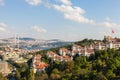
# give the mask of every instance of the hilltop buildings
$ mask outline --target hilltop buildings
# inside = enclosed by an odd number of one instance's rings
[[[109,48],[110,49],[114,48],[115,49],[119,49],[120,47],[120,38],[113,38],[110,36],[104,36],[104,41],[95,41],[93,45],[93,43],[89,45],[83,46],[82,46],[75,44],[72,46],[72,50],[69,50],[65,48],[61,48],[59,49],[59,53],[57,54],[51,51],[49,51],[47,52],[47,56],[53,60],[53,61],[57,61],[56,60],[61,62],[62,61],[71,61],[73,56],[77,55],[81,56],[85,56],[89,57],[90,55],[95,53],[95,50],[105,50]]]
[[[100,42],[96,45],[95,49],[102,50],[109,49],[107,48],[113,49],[111,48],[118,49],[120,48],[120,38],[113,38],[110,36],[104,36],[104,41],[106,42]]]

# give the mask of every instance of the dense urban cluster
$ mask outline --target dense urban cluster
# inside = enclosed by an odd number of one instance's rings
[[[120,78],[120,38],[113,38],[109,36],[105,36],[104,39],[105,40],[99,40],[85,39],[81,41],[76,42],[73,44],[58,48],[53,48],[48,50],[44,50],[37,52],[33,52],[32,54],[23,52],[24,54],[25,55],[19,53],[19,50],[15,50],[7,48],[5,50],[6,52],[6,55],[2,55],[1,58],[2,58],[0,62],[0,72],[2,72],[2,74],[0,74],[4,79],[4,76],[8,77],[5,79],[14,80],[119,80]],[[12,50],[16,52],[7,53],[8,52]],[[5,71],[2,70],[6,69],[5,70]],[[12,55],[11,57],[9,56]],[[5,64],[5,68],[4,66]]]

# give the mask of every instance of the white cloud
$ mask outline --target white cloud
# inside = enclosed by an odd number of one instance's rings
[[[42,4],[48,8],[54,8],[56,10],[61,11],[59,12],[63,13],[65,19],[66,19],[77,22],[81,23],[88,24],[95,26],[99,26],[103,27],[101,26],[106,27],[120,27],[120,25],[118,23],[112,22],[111,23],[111,19],[108,17],[106,17],[104,22],[95,22],[95,20],[87,18],[85,15],[85,10],[80,7],[74,6],[72,4],[71,0],[57,0],[55,1],[59,3],[60,2],[63,4],[59,5],[57,3],[55,4],[50,4],[50,0],[25,0],[31,5],[36,6],[42,3],[44,3]],[[4,1],[2,0],[0,0],[0,1]]]
[[[0,6],[3,6],[4,4],[4,0],[0,0]]]
[[[111,20],[110,17],[106,17],[106,21],[110,21]]]
[[[82,15],[83,14],[86,12],[81,8],[77,7],[73,7],[65,5],[60,5],[62,6],[57,5],[53,5],[53,6],[55,9],[64,13],[71,13],[71,14],[76,12],[77,15],[77,13]]]
[[[27,4],[33,5],[31,6],[36,6],[40,4],[42,1],[43,0],[27,0],[25,1],[29,3]]]
[[[69,20],[81,23],[88,24],[95,26],[106,27],[111,27],[118,28],[116,27],[120,28],[120,25],[118,23],[112,22],[111,21],[110,17],[106,17],[105,21],[103,22],[95,22],[95,20],[91,19],[88,18],[84,16],[85,12],[85,10],[79,7],[73,6],[71,1],[69,0],[60,0],[62,3],[62,5],[59,5],[55,4],[54,3],[53,8],[63,13],[64,14],[64,18]]]
[[[54,8],[59,11],[63,13],[64,14],[64,18],[74,21],[88,24],[94,24],[94,21],[85,17],[84,15],[85,13],[84,9],[83,9],[79,7],[67,5],[62,4],[64,5],[53,5]]]
[[[42,33],[46,33],[47,31],[47,30],[41,27],[37,26],[33,26],[32,29],[38,32]]]
[[[0,31],[6,31],[6,29],[5,29],[7,25],[5,23],[1,22],[0,23]]]
[[[108,27],[112,28],[112,27],[116,28],[120,28],[120,25],[116,23],[107,21],[105,21],[103,22],[97,25],[100,25],[98,26]]]
[[[95,20],[91,19],[88,18],[84,16],[85,12],[85,10],[80,7],[73,6],[71,0],[58,0],[62,2],[62,4],[61,5],[55,4],[53,6],[54,9],[60,11],[62,13],[63,13],[65,19],[66,19],[77,22],[87,24],[89,24],[93,26],[98,26],[102,27],[115,28],[120,29],[120,24],[116,23],[111,21],[110,17],[106,17],[105,20],[106,21],[100,22],[96,22]]]
[[[51,8],[52,3],[51,5],[50,0],[45,0],[41,2],[43,3],[43,5],[48,8]]]
[[[106,27],[111,27],[109,28],[113,27],[117,28],[115,27],[120,27],[120,25],[118,23],[112,22],[111,23],[111,19],[108,17],[106,17],[104,22],[96,22],[95,20],[91,19],[89,19],[89,18],[85,16],[85,10],[80,7],[74,6],[72,4],[71,0],[57,0],[55,1],[59,3],[60,2],[63,4],[59,5],[61,4],[58,5],[57,3],[55,4],[50,4],[50,0],[25,0],[31,5],[36,6],[42,3],[44,3],[42,4],[48,8],[53,8],[58,11],[62,13],[63,13],[65,19],[66,19],[77,22],[81,23],[88,24],[95,26]],[[35,31],[41,32],[42,31],[38,29],[38,30]],[[36,29],[39,27],[34,27]],[[43,32],[47,32],[45,31],[47,30],[43,31]],[[4,1],[2,0],[0,0],[0,1]]]
[[[71,1],[69,0],[60,0],[63,4],[68,5],[72,5]]]

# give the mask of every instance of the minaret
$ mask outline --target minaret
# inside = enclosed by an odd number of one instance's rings
[[[19,50],[19,36],[17,36],[18,40],[17,38],[17,46]]]
[[[15,37],[15,47],[16,45],[16,40],[17,42],[16,38],[16,34]]]

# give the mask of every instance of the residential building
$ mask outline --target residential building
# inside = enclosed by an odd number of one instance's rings
[[[63,56],[70,55],[71,53],[71,51],[65,48],[60,48],[59,53],[62,57]]]
[[[37,56],[36,54],[34,58],[33,59],[33,65],[34,73],[36,73],[36,71],[41,71],[39,72],[45,71],[45,68],[48,67],[48,64],[41,61],[42,56],[39,54]]]

